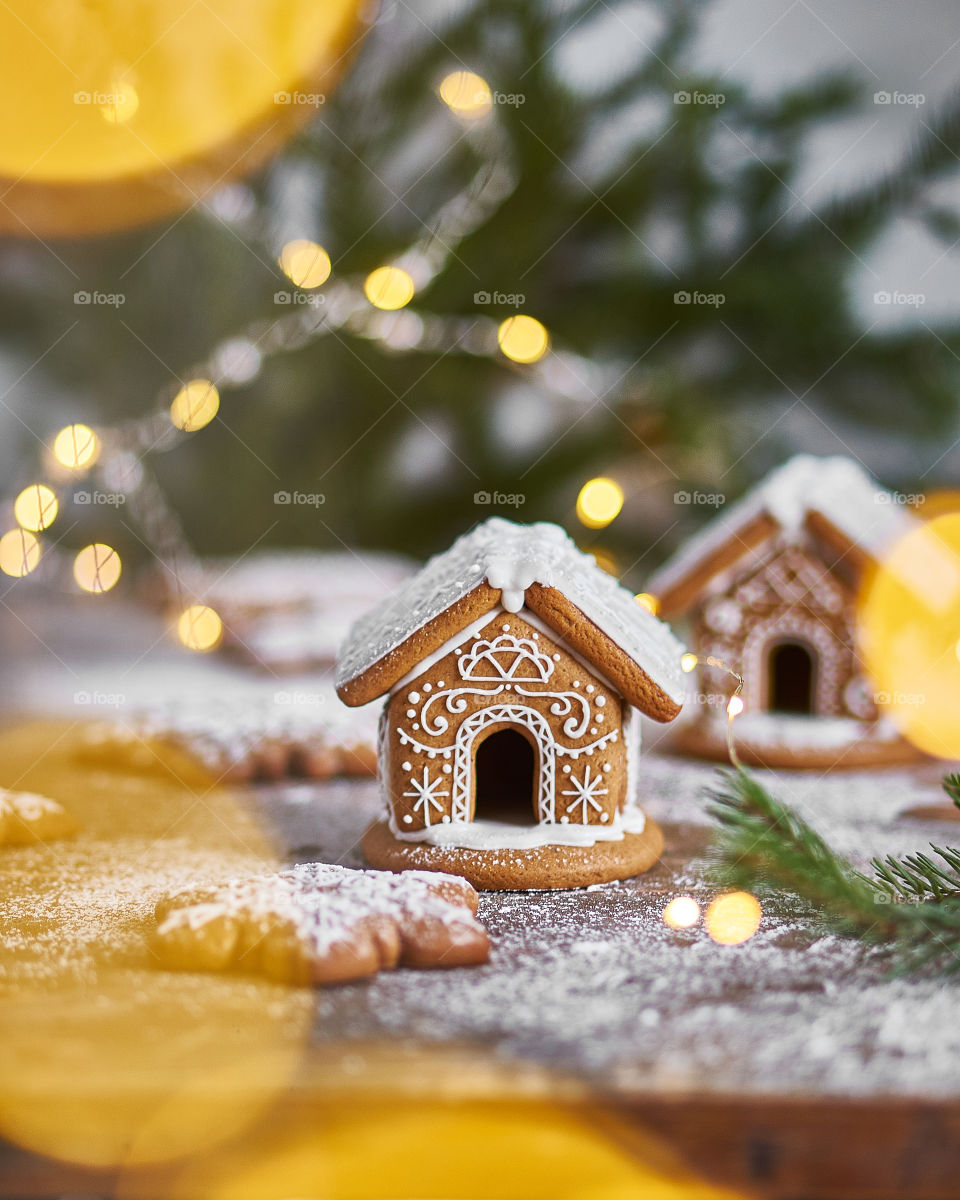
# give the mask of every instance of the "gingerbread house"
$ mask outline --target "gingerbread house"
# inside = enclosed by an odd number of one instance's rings
[[[686,622],[688,640],[698,657],[688,715],[675,740],[684,750],[719,759],[727,758],[727,704],[736,682],[726,667],[742,676],[743,715],[736,718],[735,745],[743,761],[766,766],[853,766],[901,760],[914,754],[878,711],[876,697],[858,656],[855,611],[856,592],[864,574],[898,538],[915,526],[915,516],[849,458],[801,456],[789,460],[697,534],[647,582],[665,617]]]
[[[577,886],[636,874],[654,863],[663,844],[658,829],[637,805],[640,777],[638,712],[665,723],[679,714],[686,685],[680,666],[683,649],[667,628],[553,524],[519,525],[494,517],[468,533],[356,623],[340,652],[337,692],[347,705],[361,705],[387,697],[380,723],[379,773],[388,815],[368,830],[363,851],[375,867],[452,870],[484,888]]]

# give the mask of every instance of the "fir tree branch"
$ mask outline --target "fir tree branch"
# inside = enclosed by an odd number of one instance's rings
[[[922,854],[874,860],[875,878],[867,877],[829,847],[815,831],[785,804],[770,795],[751,774],[742,769],[722,773],[724,787],[710,793],[711,813],[721,826],[715,842],[722,880],[748,889],[775,888],[791,892],[809,902],[824,929],[888,948],[899,971],[930,970],[960,972],[960,851],[934,849],[948,869]]]

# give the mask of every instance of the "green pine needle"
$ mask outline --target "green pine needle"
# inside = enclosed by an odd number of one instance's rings
[[[775,888],[793,893],[812,905],[817,923],[828,930],[890,949],[898,970],[960,971],[960,850],[932,848],[945,867],[923,854],[874,860],[874,878],[860,873],[846,859],[835,853],[803,819],[765,790],[746,770],[722,772],[723,787],[711,793],[711,813],[721,826],[715,842],[723,882],[748,889]],[[950,777],[957,792],[960,796],[960,777]]]

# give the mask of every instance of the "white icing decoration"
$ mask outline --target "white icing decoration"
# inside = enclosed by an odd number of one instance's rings
[[[402,792],[403,797],[416,798],[413,807],[415,813],[422,808],[425,825],[429,827],[431,823],[431,807],[442,813],[444,806],[441,802],[441,798],[448,796],[450,792],[438,790],[444,782],[441,778],[429,779],[429,768],[424,767],[422,780],[418,780],[411,776],[409,782],[412,790]]]
[[[548,845],[589,846],[601,842],[621,841],[626,833],[642,833],[645,827],[645,818],[641,808],[629,807],[606,824],[583,824],[560,821],[556,823],[521,826],[482,820],[470,821],[453,821],[414,831],[399,831],[391,825],[392,831],[400,840],[430,844],[438,846],[490,851],[534,849]]]
[[[599,813],[603,811],[603,806],[596,797],[608,794],[608,789],[602,785],[602,775],[591,775],[591,767],[587,765],[582,780],[572,774],[569,780],[572,788],[561,791],[561,795],[575,797],[565,805],[567,813],[575,813],[576,808],[580,807],[580,821],[583,825],[588,823],[590,810]]]
[[[554,664],[531,639],[502,635],[490,640],[476,640],[469,654],[463,655],[458,661],[458,669],[462,678],[466,680],[489,680],[523,678],[547,682],[554,671]]]

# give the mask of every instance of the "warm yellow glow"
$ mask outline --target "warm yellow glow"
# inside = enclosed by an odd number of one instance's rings
[[[364,283],[364,291],[369,302],[378,308],[390,311],[400,309],[410,302],[415,293],[414,281],[407,271],[395,266],[385,266],[376,269],[369,274]]]
[[[285,243],[278,260],[280,267],[292,282],[299,287],[308,289],[320,287],[331,274],[331,261],[326,251],[317,243],[307,239],[299,239]]]
[[[590,551],[590,553],[599,567],[608,574],[618,578],[620,570],[618,560],[612,552],[603,548],[594,547]]]
[[[756,933],[762,917],[762,908],[754,896],[745,892],[733,892],[719,896],[712,901],[707,910],[704,921],[707,932],[714,941],[722,945],[736,945],[746,941]]]
[[[27,575],[37,566],[41,555],[41,546],[38,538],[32,533],[23,529],[14,529],[0,537],[0,569],[9,576],[20,577]]]
[[[662,917],[664,924],[673,929],[685,929],[696,925],[700,918],[700,907],[696,900],[688,896],[681,896],[675,898],[668,903],[663,912]]]
[[[698,664],[698,656],[692,653],[684,653],[681,658],[681,669],[686,673],[692,672]]]
[[[531,364],[542,358],[549,348],[549,335],[544,325],[537,319],[524,314],[518,314],[505,320],[499,325],[497,336],[500,349],[505,356],[513,361],[523,364]]]
[[[183,386],[174,398],[170,408],[171,421],[179,429],[189,432],[197,431],[210,423],[217,414],[219,407],[219,391],[211,381],[204,379],[193,379]]]
[[[605,527],[612,522],[621,511],[624,500],[623,490],[617,482],[604,476],[590,480],[584,484],[579,493],[576,505],[576,514],[581,523],[590,528],[597,529]]]
[[[658,598],[650,593],[640,593],[635,596],[636,602],[642,607],[655,616],[659,613],[660,605]]]
[[[744,709],[744,702],[740,696],[735,695],[730,698],[727,707],[728,717],[733,718],[741,714]]]
[[[59,463],[70,470],[82,470],[91,466],[97,461],[100,453],[100,440],[95,432],[87,425],[78,423],[66,427],[57,434],[53,444],[53,453]]]
[[[81,550],[75,558],[73,571],[76,582],[83,590],[96,594],[100,594],[110,590],[119,580],[121,572],[121,564],[119,556],[114,548],[102,543],[94,543]]]
[[[908,741],[927,753],[950,761],[960,756],[960,661],[956,650],[960,631],[960,512],[944,512],[911,531],[891,548],[864,588],[858,602],[858,646],[870,677],[875,702]]]
[[[139,96],[135,88],[129,82],[119,81],[111,84],[109,88],[103,93],[98,105],[101,116],[110,124],[124,124],[131,120],[138,110],[140,103]]]
[[[52,524],[58,513],[58,501],[52,490],[45,485],[38,483],[29,486],[21,491],[14,503],[14,514],[17,521],[22,528],[33,532],[37,532],[47,528]]]
[[[192,650],[199,651],[208,651],[214,649],[219,643],[222,637],[223,627],[221,618],[213,608],[199,603],[187,608],[180,616],[177,627],[178,636],[183,645]]]
[[[457,71],[445,76],[438,90],[441,99],[456,115],[469,119],[477,119],[485,116],[491,111],[493,99],[490,87],[482,77],[470,71]]]

